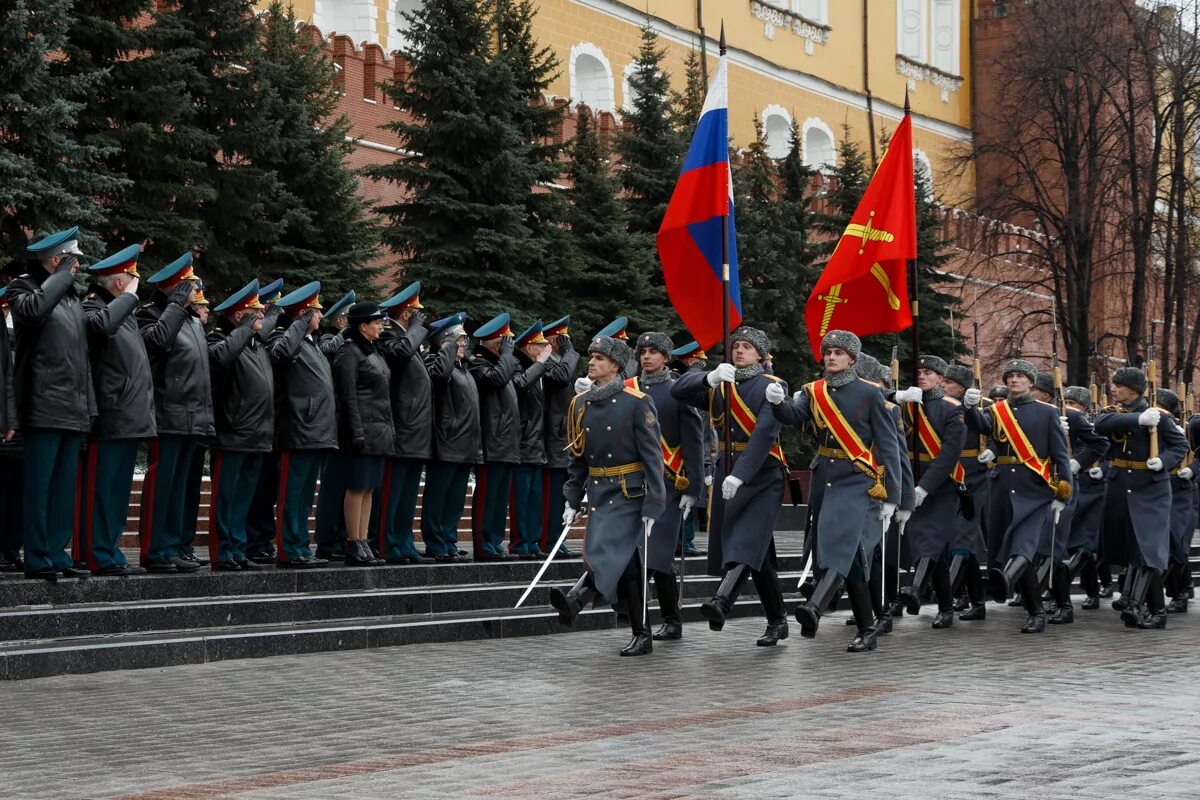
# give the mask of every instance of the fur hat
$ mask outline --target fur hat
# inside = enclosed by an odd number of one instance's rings
[[[766,335],[762,330],[743,325],[732,332],[730,339],[731,343],[735,341],[744,341],[749,343],[755,347],[761,358],[765,361],[768,357],[770,350],[770,341]],[[727,354],[726,358],[731,357],[731,354]]]
[[[1140,394],[1145,393],[1147,386],[1147,379],[1145,373],[1139,368],[1126,366],[1115,370],[1110,381],[1115,385],[1124,386]]]
[[[971,368],[957,363],[953,363],[947,365],[944,375],[946,379],[954,382],[966,388],[972,387],[973,381],[973,374]]]
[[[1028,361],[1021,359],[1012,359],[1004,363],[1001,373],[1003,378],[1009,374],[1014,372],[1025,375],[1032,382],[1036,381],[1037,377],[1037,371],[1033,365]]]
[[[861,341],[858,336],[851,332],[843,330],[829,330],[821,341],[821,352],[834,347],[842,349],[851,355],[856,361],[861,351]]]
[[[638,337],[636,345],[636,352],[640,353],[641,349],[648,348],[657,350],[669,359],[674,348],[672,340],[667,334],[660,332],[652,331],[643,333]]]
[[[993,400],[1006,399],[1009,395],[1009,391],[1007,387],[1003,385],[996,385],[988,393],[988,398]]]
[[[1047,394],[1053,396],[1055,395],[1054,378],[1050,373],[1038,373],[1034,381],[1034,388]]]
[[[1156,400],[1156,405],[1172,414],[1177,412],[1179,404],[1179,398],[1177,393],[1169,389],[1160,388],[1155,390]]]
[[[1068,386],[1063,389],[1063,394],[1064,400],[1075,402],[1085,407],[1089,406],[1091,402],[1091,395],[1090,391],[1087,387],[1079,386]]]
[[[861,379],[873,382],[879,382],[884,368],[882,364],[873,356],[867,353],[860,353],[854,364],[854,369]]]
[[[931,370],[943,376],[945,375],[948,365],[945,360],[935,355],[927,354],[920,354],[918,361],[918,367]]]
[[[633,350],[623,341],[606,336],[601,336],[592,340],[588,350],[589,355],[597,353],[608,358],[623,368],[633,358]]]

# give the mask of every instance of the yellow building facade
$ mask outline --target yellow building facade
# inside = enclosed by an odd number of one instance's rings
[[[806,161],[819,168],[834,161],[844,126],[869,151],[870,139],[894,128],[901,118],[906,88],[913,112],[915,156],[930,168],[937,196],[950,206],[968,203],[974,189],[971,171],[956,169],[956,156],[971,140],[971,0],[700,0],[540,0],[535,24],[538,40],[554,49],[564,68],[549,93],[617,114],[630,99],[627,77],[640,43],[640,26],[648,24],[658,32],[667,53],[665,65],[677,89],[682,87],[684,61],[690,50],[700,50],[699,13],[705,27],[709,72],[715,68],[718,33],[723,22],[730,60],[730,126],[735,145],[744,146],[752,140],[754,115],[762,120],[771,154],[784,154],[793,120],[801,129]],[[404,12],[419,7],[421,0],[295,0],[296,16],[317,26],[325,34],[346,34],[357,44],[378,44],[386,51],[404,50]]]

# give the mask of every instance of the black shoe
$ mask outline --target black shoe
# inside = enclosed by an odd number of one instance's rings
[[[277,555],[273,547],[268,549],[259,551],[247,555],[248,560],[252,561],[259,564],[268,565],[276,562]]]
[[[934,629],[943,629],[952,627],[954,620],[954,612],[951,610],[939,610],[931,626]]]
[[[472,560],[476,562],[490,562],[507,560],[506,558],[506,554],[496,553],[481,550],[472,556]]]
[[[539,553],[519,553],[515,556],[521,560],[539,560]],[[511,557],[511,554],[508,555]]]
[[[954,601],[953,610],[956,612],[962,612],[967,610],[970,606],[969,600],[966,597],[960,596]]]
[[[235,560],[218,560],[212,564],[212,571],[227,571],[232,572],[241,571],[242,567],[240,562]]]
[[[1047,620],[1048,624],[1059,625],[1072,624],[1074,620],[1073,606],[1059,606],[1056,610]]]
[[[1135,626],[1140,629],[1165,629],[1167,625],[1167,616],[1165,610],[1146,614]]]
[[[703,602],[700,607],[700,614],[708,621],[710,630],[717,631],[721,631],[725,625],[726,616],[730,609],[726,603],[724,598],[719,595]]]
[[[620,656],[624,657],[633,656],[639,656],[652,653],[653,649],[653,638],[647,633],[640,633],[633,636],[627,646],[620,651]]]
[[[579,558],[579,553],[569,549],[564,545],[559,550],[556,556],[556,558],[572,559]]]
[[[56,582],[60,575],[58,570],[50,568],[41,570],[25,570],[24,573],[25,578],[46,580],[52,583]]]
[[[12,561],[0,557],[0,572],[15,572],[22,571],[23,567],[17,563],[20,560]]]
[[[1174,598],[1166,605],[1165,610],[1168,613],[1187,613],[1188,607],[1188,596],[1184,594]]]
[[[176,568],[179,573],[190,573],[200,570],[203,566],[197,561],[193,561],[180,557],[172,557],[168,559]]]
[[[1018,593],[1010,598],[1007,603],[1008,607],[1019,607],[1023,606],[1023,600]]]
[[[904,603],[898,600],[894,600],[888,610],[888,615],[894,618],[903,616],[905,611]]]
[[[1130,628],[1134,628],[1138,627],[1143,618],[1143,611],[1141,607],[1132,604],[1125,607],[1121,612],[1120,617],[1126,627]]]
[[[682,624],[678,622],[664,622],[653,635],[652,638],[659,641],[670,640],[678,640],[682,639]]]
[[[184,560],[196,564],[202,567],[204,566],[208,566],[210,562],[208,559],[198,557],[193,553],[186,553],[178,557]]]
[[[890,633],[893,628],[893,621],[891,616],[885,615],[875,619],[874,629],[877,635],[885,635]]]
[[[1098,596],[1089,596],[1084,599],[1080,606],[1082,610],[1094,610],[1098,609],[1100,605]]]
[[[767,647],[774,646],[780,641],[788,638],[789,633],[786,619],[776,622],[769,622],[763,635],[757,639],[756,644],[758,646]]]
[[[260,571],[264,568],[262,565],[249,559],[239,559],[237,562],[243,571]]]
[[[122,577],[146,573],[146,569],[127,564],[110,564],[96,570],[94,574],[98,576],[109,576]]]
[[[847,652],[867,652],[875,650],[877,646],[878,634],[874,628],[868,628],[858,633],[847,647]]]
[[[707,556],[707,551],[699,549],[692,547],[684,550],[683,555],[687,557]]]
[[[959,615],[959,619],[965,621],[978,621],[986,619],[986,603],[980,603],[972,604],[971,607]]]
[[[1028,618],[1025,624],[1020,631],[1022,633],[1044,633],[1046,622],[1046,618],[1044,614],[1031,614]]]
[[[1113,595],[1113,590],[1112,586],[1101,586],[1097,595],[1101,598],[1111,598]]]
[[[299,557],[299,558],[283,561],[281,560],[276,562],[277,567],[287,569],[308,569],[322,567],[328,565],[329,561],[323,558],[309,557]]]
[[[64,577],[69,578],[87,578],[91,576],[91,571],[83,567],[76,565],[63,568],[59,570]]]
[[[1112,601],[1111,606],[1113,610],[1122,611],[1122,612],[1127,610],[1129,606],[1129,602],[1128,597],[1122,596]]]
[[[344,559],[344,553],[340,551],[332,552],[324,550],[318,548],[315,553],[315,557],[327,559],[331,561],[335,560],[340,561]]]
[[[177,573],[179,570],[175,563],[170,559],[152,559],[143,564],[149,573],[160,574],[173,573]]]

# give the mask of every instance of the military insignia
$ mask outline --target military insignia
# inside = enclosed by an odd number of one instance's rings
[[[645,419],[647,426],[652,427],[654,426],[656,422],[654,414],[651,412],[646,412]]]

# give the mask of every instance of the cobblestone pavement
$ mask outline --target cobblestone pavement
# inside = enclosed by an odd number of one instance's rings
[[[0,796],[7,798],[125,798],[129,800],[307,800],[345,798],[772,798],[776,797],[999,798],[1195,798],[1200,781],[1200,693],[1196,687],[1200,654],[1200,614],[1173,617],[1166,632],[1126,630],[1111,610],[1077,612],[1081,622],[1037,636],[1018,635],[1019,611],[991,605],[987,622],[929,630],[930,614],[903,620],[875,654],[847,655],[845,613],[828,616],[815,642],[794,636],[776,649],[754,647],[761,620],[734,620],[720,634],[689,624],[682,642],[660,644],[649,658],[618,659],[625,630],[418,646],[49,678],[1,685]]]

